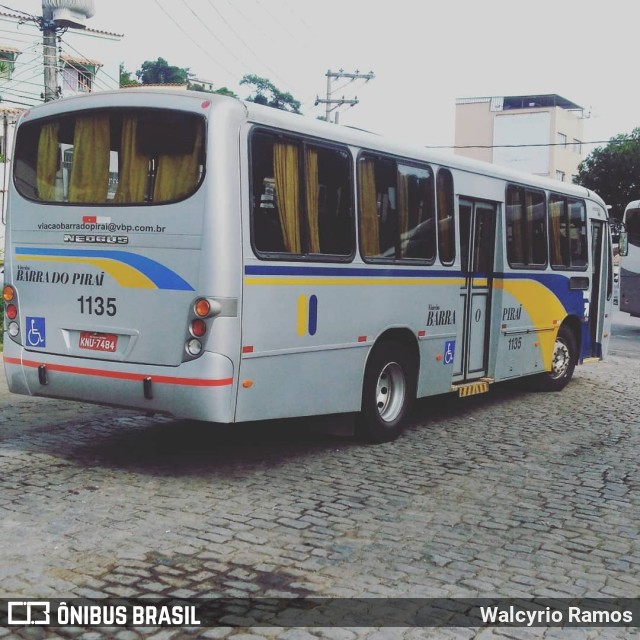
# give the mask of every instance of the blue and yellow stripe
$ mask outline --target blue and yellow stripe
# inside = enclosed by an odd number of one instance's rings
[[[17,247],[15,251],[16,260],[33,261],[60,262],[68,264],[87,264],[95,267],[107,273],[125,288],[155,289],[193,291],[193,287],[176,273],[164,265],[145,256],[128,251],[118,250],[71,249],[30,247]]]

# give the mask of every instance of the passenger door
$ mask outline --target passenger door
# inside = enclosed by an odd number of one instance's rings
[[[607,304],[612,295],[612,264],[608,239],[608,230],[605,221],[591,220],[592,237],[591,256],[591,294],[589,310],[589,328],[591,357],[600,357],[604,355],[603,343],[606,343],[605,337],[609,334],[611,321],[610,314],[606,314]]]
[[[462,351],[455,377],[455,381],[479,379],[487,375],[488,351],[490,340],[491,293],[494,270],[496,204],[461,198],[459,205],[462,274],[465,281],[460,290],[464,312],[463,321]]]

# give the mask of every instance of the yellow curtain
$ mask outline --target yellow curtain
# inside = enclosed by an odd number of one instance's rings
[[[274,143],[274,176],[279,217],[286,252],[300,254],[301,250],[299,206],[298,148],[294,145],[283,143]]]
[[[55,194],[55,190],[56,174],[58,170],[59,150],[58,136],[59,128],[59,123],[55,122],[43,126],[40,132],[38,144],[38,151],[36,172],[37,190],[39,199],[45,201],[52,201],[56,199]]]
[[[133,203],[144,202],[146,192],[149,167],[149,158],[138,151],[136,142],[138,121],[136,117],[128,116],[123,118],[120,156],[119,161],[119,174],[117,191],[113,202],[122,203]]]
[[[379,225],[377,206],[377,194],[375,176],[375,164],[373,159],[363,159],[359,165],[360,228],[360,243],[362,252],[365,256],[374,257],[380,255]]]
[[[318,155],[317,151],[310,149],[306,149],[306,190],[307,212],[309,231],[309,249],[310,253],[320,253],[319,212],[318,189],[319,182],[318,177]]]
[[[444,263],[452,262],[454,258],[452,238],[453,239],[454,222],[452,207],[453,203],[449,201],[453,194],[449,195],[446,175],[441,170],[438,174],[437,180],[438,224],[438,240],[440,255],[440,260]]]
[[[109,117],[105,115],[77,117],[75,124],[73,159],[70,178],[69,191],[69,202],[105,202],[107,198],[109,171],[110,147],[110,134]]]
[[[198,125],[193,149],[191,153],[176,155],[163,154],[159,156],[154,189],[154,202],[164,202],[179,199],[188,195],[194,190],[198,183],[199,177],[199,167],[203,142],[203,126]]]
[[[409,196],[409,176],[400,170],[398,173],[398,198],[397,202],[398,210],[398,216],[399,230],[402,238],[409,230],[415,226],[413,219],[410,225]],[[415,212],[411,211],[411,215]]]
[[[551,264],[556,266],[563,265],[563,261],[561,245],[561,219],[563,212],[563,202],[550,200],[549,205],[549,210],[551,225],[551,248],[552,260]]]

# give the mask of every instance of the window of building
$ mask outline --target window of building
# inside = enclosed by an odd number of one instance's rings
[[[547,262],[546,211],[546,200],[544,192],[517,186],[508,185],[506,195],[506,222],[507,258],[511,267],[520,268],[543,268]]]
[[[556,135],[556,140],[557,144],[566,147],[567,143],[567,135],[559,132]]]
[[[556,170],[556,180],[560,181],[564,181],[565,177],[565,172],[558,170]]]
[[[581,141],[577,140],[578,139],[573,139],[572,146],[572,151],[575,153],[581,154]]]
[[[60,57],[62,64],[62,92],[85,93],[92,92],[96,74],[101,64],[101,63],[83,58],[74,58],[64,54]]]
[[[12,48],[0,45],[0,80],[11,80],[15,68],[15,63],[20,51]]]
[[[549,221],[551,266],[555,269],[585,269],[588,261],[587,244],[587,231],[586,210],[584,201],[553,194],[549,198]]]
[[[252,189],[252,239],[256,251],[266,257],[270,254],[287,254],[300,257],[314,255],[350,257],[354,250],[354,235],[352,211],[352,192],[350,176],[350,157],[346,149],[318,145],[302,139],[261,131],[251,137]]]
[[[388,158],[366,154],[359,159],[358,172],[360,203],[360,243],[362,255],[366,258],[393,260],[421,260],[431,262],[435,261],[436,243],[433,171],[427,166],[413,166]]]

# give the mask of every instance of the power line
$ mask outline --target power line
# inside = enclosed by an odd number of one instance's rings
[[[234,78],[235,74],[228,69],[212,56],[208,50],[203,47],[193,38],[193,34],[187,32],[167,11],[160,3],[159,0],[154,0],[155,3],[177,28],[205,54],[209,58],[220,68],[230,76]]]
[[[0,7],[16,13],[21,14],[35,20],[39,19],[38,18],[38,16],[10,7],[6,5],[0,4]]]
[[[229,29],[236,37],[254,57],[259,63],[264,64],[265,68],[277,79],[285,84],[289,84],[285,80],[280,77],[276,71],[275,71],[262,59],[258,55],[249,44],[247,44],[240,34],[235,29],[215,5],[214,5],[212,0],[208,0],[209,4],[216,13]]]
[[[181,1],[194,16],[197,20],[220,45],[244,68],[248,68],[245,62],[238,57],[234,52],[229,49],[226,45],[218,36],[218,35],[211,30],[205,21],[203,21],[200,15],[196,13],[186,0]]]
[[[508,148],[552,147],[566,147],[571,146],[567,143],[534,143],[530,144],[514,144],[492,145],[425,145],[425,148],[436,149],[485,149]],[[640,142],[640,138],[632,137],[625,137],[616,139],[591,141],[580,141],[579,145],[615,144],[633,141]]]

